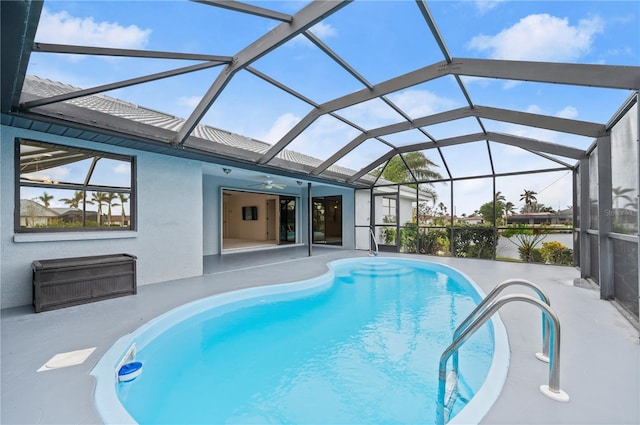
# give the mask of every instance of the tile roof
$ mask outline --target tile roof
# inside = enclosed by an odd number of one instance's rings
[[[59,214],[55,211],[40,204],[34,201],[27,199],[20,199],[20,215],[28,217],[57,217]]]
[[[82,108],[139,123],[175,132],[179,130],[185,121],[184,119],[102,94],[95,94],[67,100],[63,102]],[[259,154],[264,154],[271,148],[270,144],[251,138],[206,125],[198,124],[194,129],[192,136],[211,142]],[[81,89],[73,86],[27,74],[22,92],[43,98],[70,93]],[[323,162],[319,159],[289,150],[283,150],[277,155],[279,159],[296,164],[315,168]],[[328,171],[346,176],[355,174],[354,170],[334,165],[328,169]],[[211,148],[215,151],[215,144]]]

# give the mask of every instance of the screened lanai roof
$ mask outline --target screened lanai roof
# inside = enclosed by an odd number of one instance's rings
[[[71,119],[88,124],[100,120],[105,123],[112,123],[119,118],[120,130],[143,135],[156,134],[156,137],[166,142],[185,123],[184,119],[104,95],[96,94],[65,101],[67,108],[75,108],[65,114]],[[255,161],[270,149],[270,144],[247,137],[205,125],[200,124],[195,127],[190,140],[190,146],[200,145],[202,150],[232,157],[238,160]],[[61,83],[27,75],[24,82],[22,98],[39,99],[71,93],[81,89]],[[278,156],[280,165],[289,168],[309,169],[317,167],[321,161],[313,157],[284,149]],[[348,176],[354,171],[335,165],[329,170],[335,175]],[[77,161],[77,154],[69,155],[69,161]],[[76,137],[79,135],[73,131],[69,134]],[[53,166],[60,165],[59,162],[52,162]],[[124,139],[119,144],[126,143]]]
[[[640,89],[639,15],[636,2],[316,1],[246,2],[202,0],[158,2],[2,2],[3,122],[26,127],[36,119],[76,128],[77,137],[147,149],[178,155],[196,154],[220,160],[237,160],[248,167],[264,168],[357,186],[370,186],[377,181],[370,174],[395,156],[420,151],[434,163],[443,179],[504,175],[541,169],[570,169],[587,153],[596,138],[605,137],[620,112],[635,103],[634,91]],[[54,126],[44,131],[62,131]]]

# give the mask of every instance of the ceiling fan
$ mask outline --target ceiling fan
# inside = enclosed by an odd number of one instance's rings
[[[263,189],[284,189],[286,186],[286,184],[274,182],[271,178],[270,176],[265,176],[266,180],[262,183],[250,185],[250,187],[259,187]]]

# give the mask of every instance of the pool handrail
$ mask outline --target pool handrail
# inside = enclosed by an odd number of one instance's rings
[[[370,227],[370,242],[369,255],[372,256],[378,256],[379,253],[378,244],[375,238],[375,234],[373,229],[374,228]],[[375,247],[375,250],[372,248]]]
[[[527,280],[521,279],[509,279],[502,282],[495,287],[489,293],[454,331],[453,340],[476,318],[489,302],[493,301],[503,290],[510,286],[517,285],[528,287],[534,291],[539,296],[540,300],[549,306],[551,306],[550,298],[539,286]],[[536,353],[536,357],[540,360],[545,362],[549,362],[549,322],[545,317],[544,312],[542,312],[542,333],[543,345],[541,353]],[[458,356],[456,351],[453,358],[453,369],[457,375]]]
[[[541,385],[540,390],[543,394],[557,401],[568,402],[570,397],[560,389],[559,375],[560,367],[560,323],[556,314],[548,305],[534,297],[522,294],[504,295],[492,303],[473,320],[453,341],[441,355],[439,366],[439,377],[436,420],[436,425],[444,425],[446,421],[445,414],[446,368],[448,359],[499,309],[505,304],[516,301],[520,301],[535,305],[545,313],[551,323],[550,333],[552,337],[550,342],[549,369],[548,385]]]

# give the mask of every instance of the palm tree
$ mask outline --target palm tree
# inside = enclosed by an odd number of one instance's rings
[[[506,224],[506,215],[504,212],[505,203],[504,202],[506,199],[502,193],[503,192],[499,191],[495,193],[494,202],[495,207],[498,214],[497,218],[497,224]]]
[[[515,205],[511,202],[509,201],[505,203],[504,208],[505,219],[504,223],[507,224],[508,222],[508,217],[512,214],[513,214],[515,210]]]
[[[83,200],[84,196],[84,192],[82,191],[75,191],[73,198],[62,198],[59,200],[66,204],[71,208],[78,209],[80,204]],[[77,216],[74,215],[72,219],[74,223],[77,221]]]
[[[612,187],[612,191],[614,207],[617,210],[619,207],[619,201],[620,199],[624,199],[628,201],[628,203],[632,203],[633,202],[631,198],[625,194],[629,192],[631,192],[635,189],[629,188],[625,188],[624,190],[621,186],[613,188]]]
[[[119,196],[115,193],[108,193],[105,198],[108,210],[107,213],[108,221],[108,225],[111,226],[112,208],[112,206],[118,206],[121,204],[115,203],[114,204],[115,199]]]
[[[442,178],[441,174],[432,168],[439,166],[429,159],[421,152],[415,151],[416,152],[411,152],[404,155],[404,159],[407,165],[413,172],[418,181],[440,179]]]
[[[54,196],[50,195],[45,190],[42,195],[37,198],[38,199],[41,201],[46,208],[49,208],[50,204],[50,201],[54,199]]]
[[[124,226],[126,216],[125,214],[125,210],[124,206],[127,201],[128,203],[129,197],[127,194],[122,193],[118,193],[117,196],[120,202],[121,210],[121,225]]]
[[[81,191],[75,191],[73,198],[61,198],[60,201],[68,205],[72,208],[79,208],[80,203],[82,202],[84,197],[84,193]]]
[[[445,204],[442,202],[441,201],[438,205],[439,211],[440,209],[440,214],[444,216],[447,212],[447,208]]]
[[[108,202],[108,194],[105,192],[94,192],[92,193],[91,202],[95,202],[98,206],[97,210],[98,220],[98,225],[101,225],[102,205]]]
[[[535,195],[538,193],[532,190],[527,190],[525,189],[523,194],[520,194],[520,201],[524,201],[526,205],[529,205],[537,201],[537,199]]]
[[[400,155],[396,155],[383,167],[379,167],[372,172],[373,175],[378,176],[395,183],[416,182],[421,182],[423,183],[409,185],[409,186],[420,190],[424,196],[430,197],[435,208],[437,200],[437,194],[432,183],[427,180],[436,180],[442,178],[441,174],[434,170],[438,165],[427,158],[422,152],[417,151]],[[429,213],[430,208],[427,203],[422,201],[418,203],[418,208],[422,211],[416,215],[423,214],[425,218]]]
[[[412,172],[417,181],[433,180],[442,179],[441,174],[432,169],[438,166],[419,151],[407,153],[403,155],[397,155],[392,158],[383,169],[382,167],[375,170],[373,174],[377,176],[380,175],[385,179],[397,183],[402,183],[414,180],[411,175]]]

